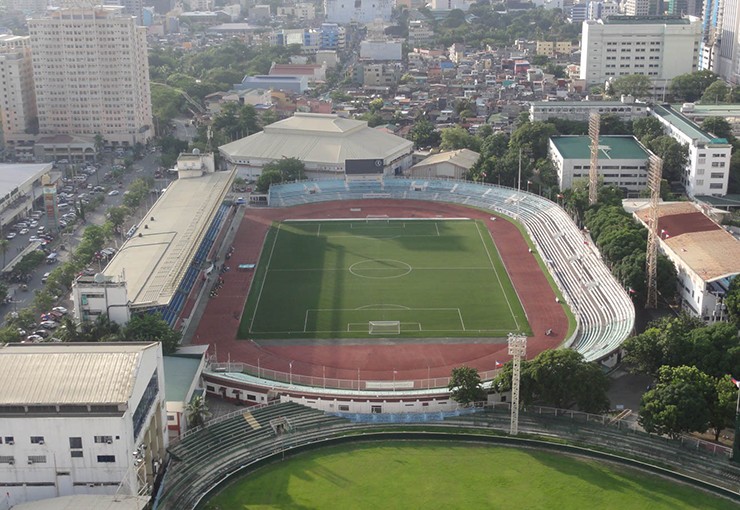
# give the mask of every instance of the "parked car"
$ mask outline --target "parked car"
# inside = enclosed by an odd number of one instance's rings
[[[39,224],[38,221],[34,220],[29,225],[30,228],[36,228],[38,225]]]
[[[117,190],[110,190],[112,191],[108,192],[108,196],[114,196],[119,195],[120,192]]]
[[[56,322],[51,320],[44,320],[46,321],[42,321],[39,325],[40,327],[46,330],[51,330],[55,329],[60,325]]]
[[[41,338],[46,338],[51,335],[50,334],[47,330],[43,329],[40,329],[33,332],[32,335],[37,335],[43,337]]]
[[[25,235],[29,233],[29,229],[25,228],[24,228],[17,232],[21,235]]]
[[[59,306],[52,308],[52,311],[61,313],[61,314],[65,315],[69,312],[68,311],[65,307]]]
[[[41,336],[41,335],[33,334],[26,337],[26,341],[29,342],[40,342],[44,341],[44,337]]]
[[[11,233],[7,234],[6,239],[11,240],[13,239],[18,235],[14,232],[9,232]]]

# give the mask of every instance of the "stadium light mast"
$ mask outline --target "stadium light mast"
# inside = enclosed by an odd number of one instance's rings
[[[650,155],[648,165],[648,187],[650,191],[650,203],[648,225],[648,235],[646,259],[647,293],[645,308],[657,308],[657,265],[659,238],[660,235],[658,229],[659,218],[658,205],[659,204],[663,161],[659,156]]]
[[[508,354],[513,357],[511,414],[510,435],[518,435],[518,417],[520,389],[521,361],[522,357],[526,356],[527,337],[518,333],[508,333]]]
[[[590,156],[589,181],[589,205],[593,205],[597,203],[598,197],[598,159],[599,147],[600,125],[600,115],[597,113],[591,113],[589,120],[589,135],[591,139]]]

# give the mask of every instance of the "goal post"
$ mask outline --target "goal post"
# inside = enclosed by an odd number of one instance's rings
[[[375,335],[392,334],[397,335],[401,333],[401,325],[400,321],[368,321],[368,333],[371,335]]]

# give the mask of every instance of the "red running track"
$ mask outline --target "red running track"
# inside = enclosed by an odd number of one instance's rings
[[[192,340],[192,344],[211,344],[210,353],[217,355],[219,361],[240,361],[265,368],[288,373],[292,361],[292,373],[297,375],[356,380],[359,372],[362,380],[407,380],[449,376],[452,368],[465,364],[481,371],[495,369],[495,363],[509,360],[506,343],[495,344],[457,343],[404,343],[397,345],[260,345],[259,341],[235,339],[253,273],[231,270],[224,275],[225,282],[217,297],[210,299]],[[248,209],[234,239],[234,255],[229,262],[233,268],[242,263],[257,263],[265,236],[272,222],[292,218],[364,218],[370,215],[387,215],[391,217],[466,217],[484,220],[491,233],[524,308],[534,335],[528,339],[528,359],[542,351],[559,346],[567,332],[568,322],[564,311],[521,234],[514,224],[505,220],[492,221],[490,213],[462,206],[432,202],[372,199],[362,201],[338,201],[275,209]],[[544,333],[552,328],[551,337]]]

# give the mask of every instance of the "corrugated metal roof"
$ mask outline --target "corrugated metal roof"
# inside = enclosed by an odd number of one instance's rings
[[[70,344],[9,344],[0,349],[0,405],[52,405],[81,404],[117,404],[126,403],[131,395],[142,353],[146,349],[156,347],[156,343],[134,343],[130,344],[94,344],[90,345]]]

